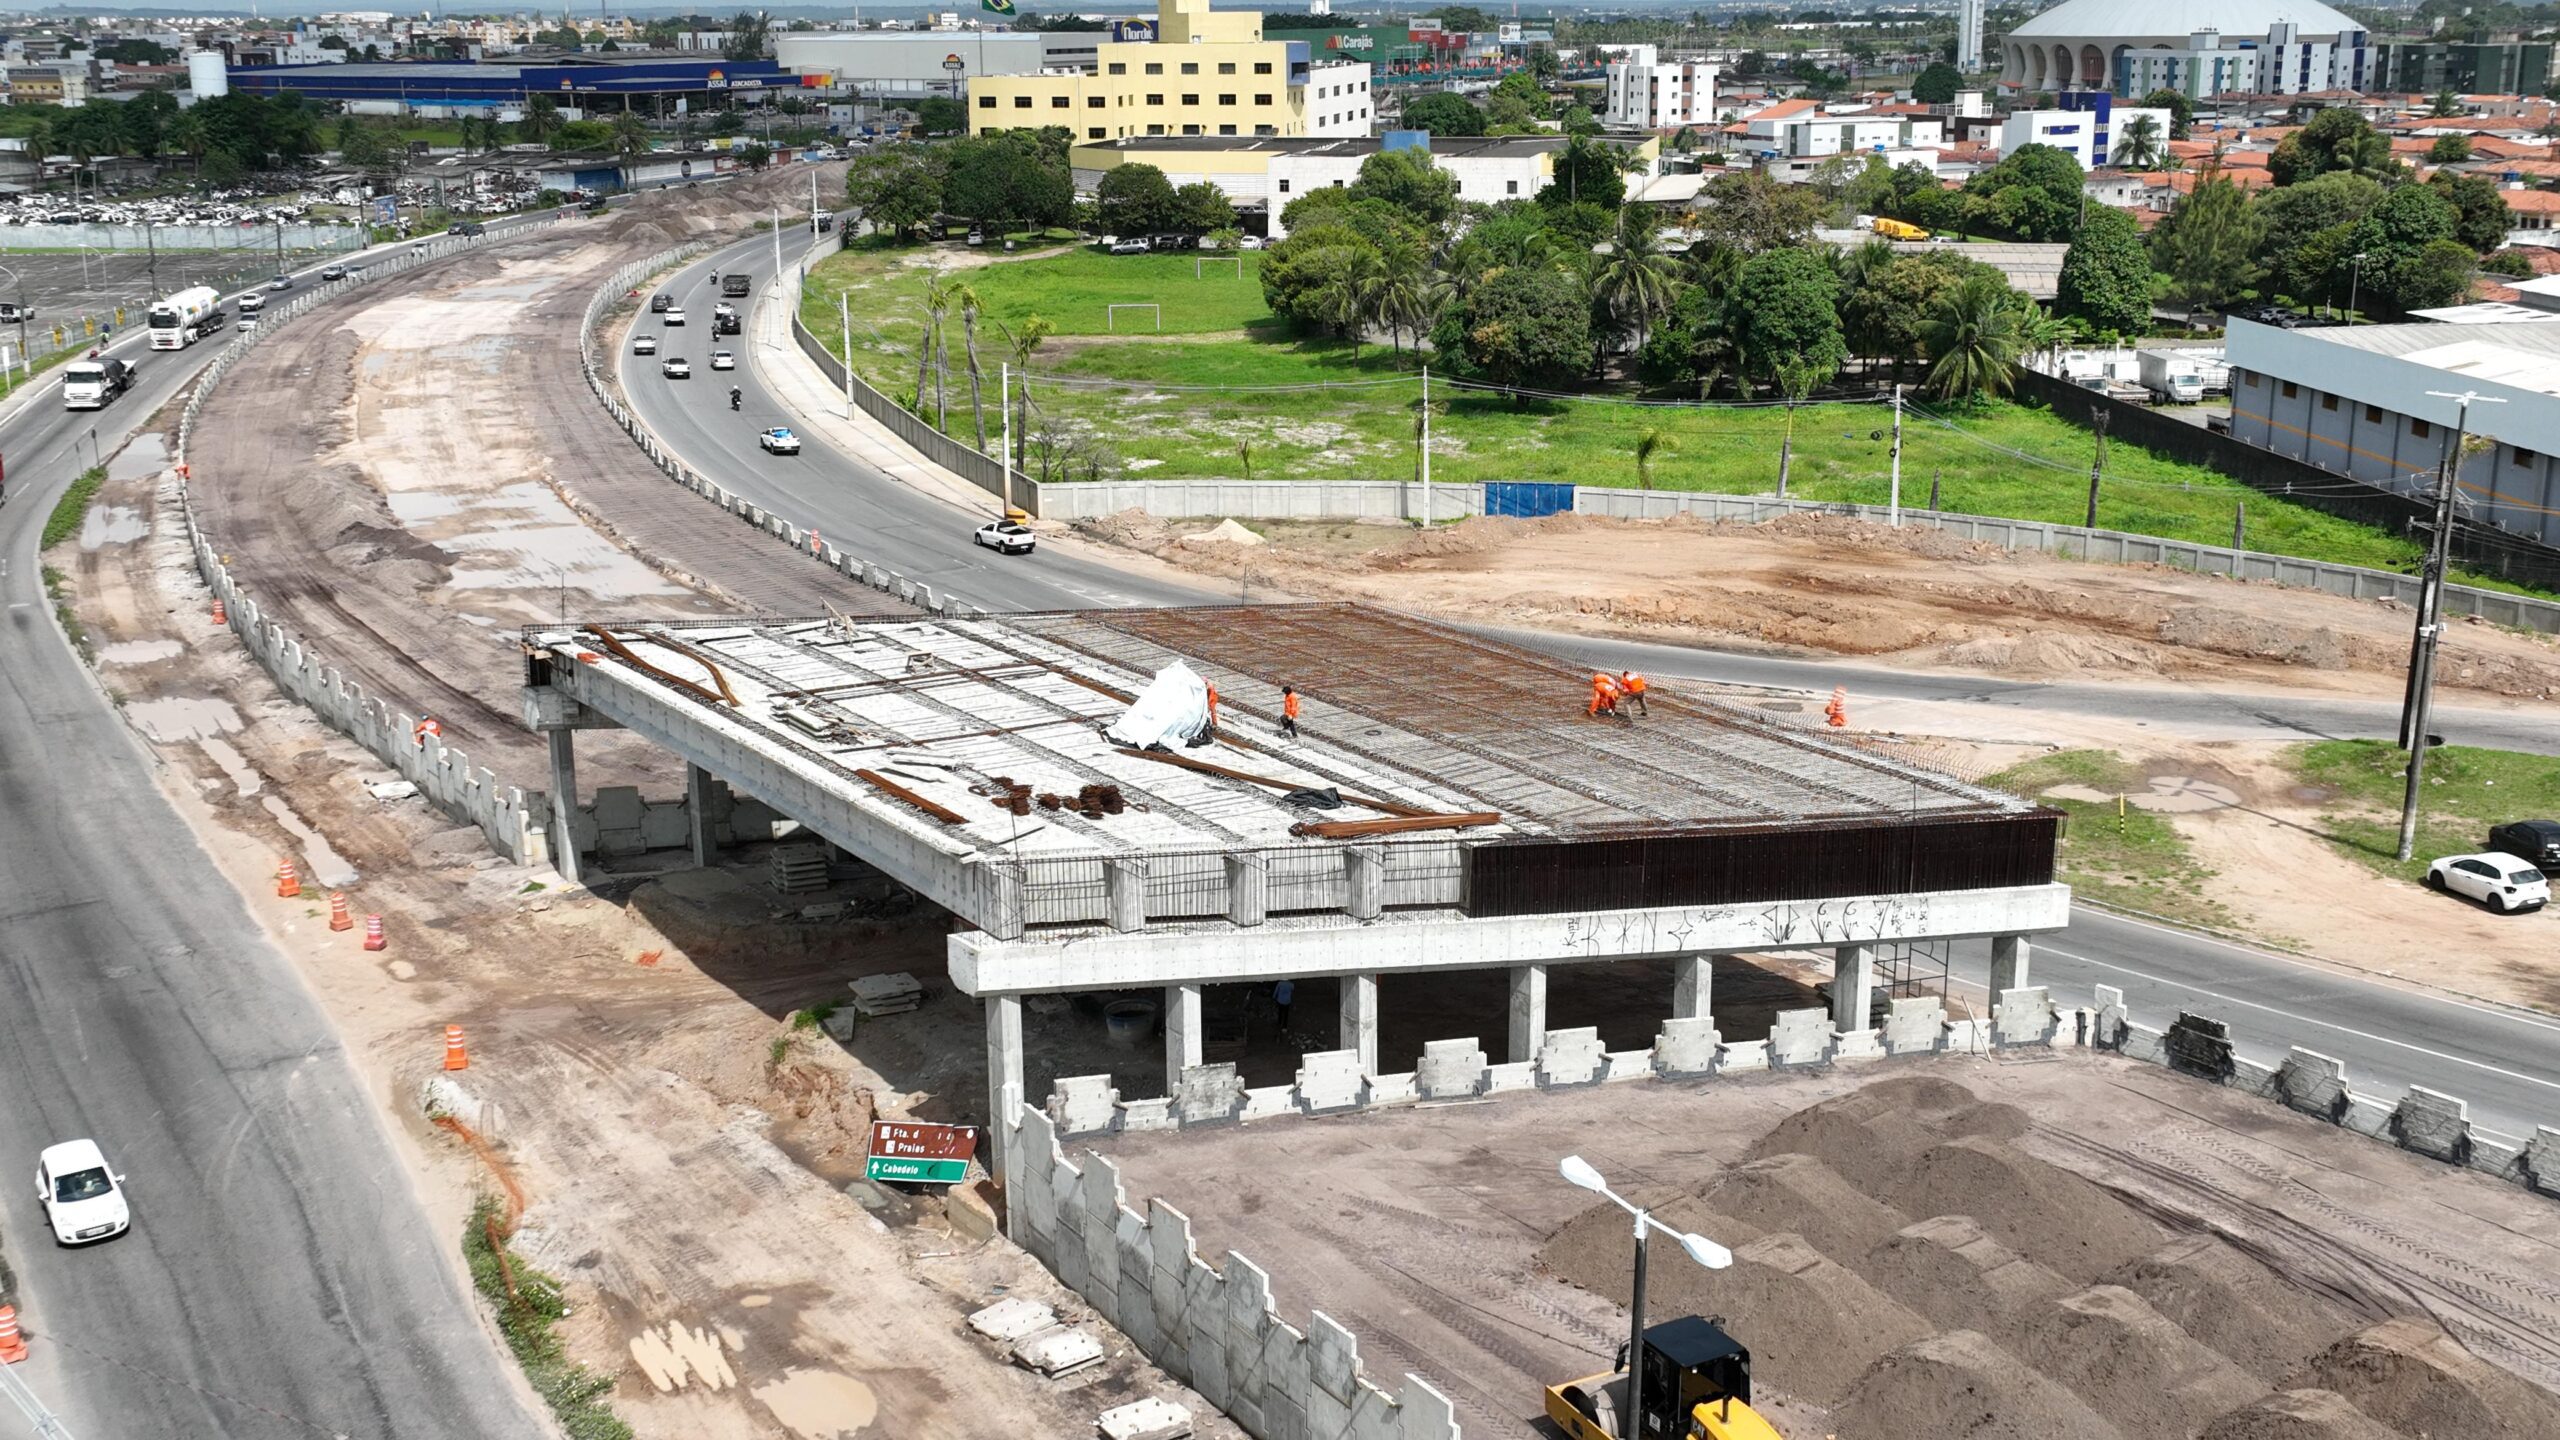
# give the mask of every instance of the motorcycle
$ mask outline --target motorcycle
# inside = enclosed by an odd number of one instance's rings
[[[730,404],[733,411],[741,410],[742,402],[742,391],[736,387],[732,387],[729,393]]]

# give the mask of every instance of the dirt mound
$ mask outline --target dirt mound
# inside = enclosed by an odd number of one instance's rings
[[[1722,1174],[1700,1197],[1710,1209],[1743,1221],[1764,1232],[1792,1230],[1831,1259],[1852,1265],[1905,1224],[1909,1218],[1867,1196],[1815,1157],[1792,1152],[1752,1161]]]
[[[2029,1258],[2083,1285],[2159,1246],[2165,1238],[2158,1227],[2098,1185],[1985,1137],[1970,1136],[1932,1146],[1885,1196],[1908,1214],[1969,1214],[1985,1232]]]
[[[1910,1076],[1879,1082],[1852,1093],[1796,1112],[1771,1130],[1748,1152],[1754,1159],[1786,1153],[1810,1154],[1870,1196],[1885,1196],[1930,1147],[1945,1140],[1976,1135],[1998,1140],[2012,1139],[2030,1128],[2026,1115],[2012,1107],[1984,1104],[1962,1085],[1933,1076]],[[1903,1212],[1920,1215],[1964,1212],[1962,1205]]]
[[[1980,565],[2000,563],[2011,559],[2009,552],[1994,544],[1966,539],[1951,533],[1921,526],[1897,528],[1850,516],[1798,512],[1760,523],[1725,521],[1705,528],[1711,533],[1769,535],[1814,541],[1834,550],[1861,550]]]
[[[2193,1436],[2215,1418],[2263,1393],[2266,1386],[2167,1320],[2134,1292],[2115,1286],[2098,1286],[2066,1297],[2045,1308],[2026,1325],[2016,1351],[2133,1434],[2144,1436]]]
[[[2363,1414],[2341,1396],[2325,1390],[2291,1390],[2268,1395],[2253,1404],[2219,1418],[2202,1432],[2199,1440],[2401,1440],[2397,1432]]]
[[[2432,1321],[2400,1317],[2347,1335],[2313,1358],[2284,1383],[2287,1389],[2324,1388],[2340,1393],[2365,1414],[2404,1433],[2478,1440],[2547,1440],[2560,1434],[2560,1399],[2468,1353]]]
[[[2142,1296],[2153,1309],[2241,1368],[2272,1386],[2357,1323],[2359,1318],[2324,1297],[2292,1285],[2228,1243],[2211,1235],[2180,1238],[2107,1274],[2106,1280]]]
[[[1927,1336],[1933,1327],[1869,1285],[1855,1273],[1825,1258],[1798,1235],[1771,1234],[1735,1250],[1732,1268],[1711,1273],[1683,1263],[1672,1272],[1686,1282],[1660,1313],[1720,1314],[1733,1334],[1745,1337],[1753,1352],[1755,1375],[1783,1392],[1817,1403],[1834,1403],[1870,1364],[1895,1347]]]
[[[1538,1266],[1559,1279],[1624,1305],[1629,1298],[1634,1242],[1625,1212],[1604,1202],[1579,1213],[1555,1231],[1537,1253]],[[1762,1228],[1718,1213],[1694,1197],[1657,1189],[1630,1193],[1632,1202],[1647,1206],[1655,1218],[1676,1229],[1706,1235],[1733,1249],[1762,1238]],[[1698,1281],[1696,1268],[1672,1246],[1675,1261],[1663,1263],[1664,1246],[1649,1247],[1648,1311],[1655,1314],[1719,1313],[1710,1301],[1700,1297],[1696,1310],[1674,1311],[1667,1287],[1702,1294],[1707,1287]]]
[[[2119,672],[2160,672],[2171,668],[2175,657],[2160,647],[2115,637],[2038,631],[2025,635],[1980,637],[1943,647],[1932,657],[1936,662],[2021,676],[2069,675],[2093,668]]]
[[[2226,610],[2189,605],[2172,610],[2159,627],[2160,639],[2171,645],[2318,669],[2344,669],[2350,660],[2347,644],[2337,632],[2325,626],[2299,627],[2233,614]]]
[[[2036,1373],[1976,1331],[1959,1330],[1931,1336],[1882,1357],[1863,1374],[1830,1416],[1839,1440],[2125,1440],[2125,1436],[2068,1389]]]
[[[1927,1218],[1888,1237],[1869,1253],[1861,1272],[1881,1289],[1943,1329],[1973,1328],[2007,1345],[2044,1308],[2071,1291],[2073,1285],[2058,1274],[2021,1257],[1987,1234],[1968,1216],[1952,1215]]]

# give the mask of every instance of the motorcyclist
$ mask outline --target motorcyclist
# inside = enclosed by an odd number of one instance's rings
[[[738,387],[734,386],[729,389],[729,400],[733,411],[740,410],[742,403],[742,390]]]
[[[719,282],[719,272],[714,268],[710,273],[709,278],[710,283],[716,286]]]

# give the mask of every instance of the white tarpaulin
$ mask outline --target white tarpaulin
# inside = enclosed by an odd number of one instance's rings
[[[1107,739],[1136,749],[1158,744],[1177,747],[1201,731],[1208,722],[1206,682],[1178,660],[1159,670],[1122,716],[1105,731]]]

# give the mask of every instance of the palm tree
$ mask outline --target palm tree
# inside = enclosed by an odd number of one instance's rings
[[[1924,344],[1933,362],[1927,378],[1932,393],[1942,399],[2007,393],[2013,384],[2015,363],[2023,349],[2020,301],[2002,277],[1995,275],[1971,274],[1943,300],[1937,313],[1922,325]]]
[[[615,153],[626,157],[648,153],[651,148],[651,136],[646,120],[635,112],[626,111],[615,119],[611,128],[611,136]]]
[[[1335,247],[1340,250],[1334,272],[1318,291],[1318,310],[1324,322],[1352,339],[1356,358],[1368,323],[1376,312],[1376,298],[1385,285],[1388,264],[1380,253],[1369,245]]]
[[[986,429],[982,398],[982,376],[976,348],[976,325],[982,302],[972,287],[963,284],[953,288],[952,301],[959,308],[963,324],[965,360],[968,374],[977,448],[982,454],[986,448]]]
[[[2057,318],[2043,308],[2036,308],[2020,325],[2021,354],[2050,358],[2073,337],[2075,330],[2070,322]]]
[[[1011,355],[1013,374],[1012,384],[1017,394],[1017,418],[1014,431],[1017,465],[1020,451],[1030,431],[1031,403],[1029,363],[1032,355],[1054,331],[1054,325],[1043,316],[1033,315],[1026,318],[1018,329],[1007,328],[1001,321],[991,321],[1006,341]]]
[[[925,279],[922,299],[924,312],[922,335],[920,341],[915,400],[916,413],[922,415],[928,374],[931,370],[936,344],[949,303],[949,293],[939,276],[929,274]]]
[[[543,143],[559,132],[563,124],[556,100],[548,95],[537,94],[530,98],[519,124],[519,132],[528,142]]]
[[[1401,335],[1411,333],[1419,339],[1430,327],[1446,297],[1441,277],[1432,269],[1428,255],[1420,244],[1395,244],[1382,254],[1382,272],[1377,278],[1370,301],[1376,321],[1389,330],[1391,341],[1401,355]]]
[[[1670,436],[1659,427],[1647,427],[1638,434],[1633,448],[1636,470],[1640,489],[1650,491],[1652,462],[1658,454],[1668,453],[1674,449]]]
[[[203,120],[191,111],[183,111],[170,119],[166,133],[166,144],[189,157],[193,168],[200,173],[202,155],[206,146],[207,136]],[[36,148],[31,137],[30,148]]]
[[[2131,117],[2117,134],[2116,142],[2110,152],[2110,159],[2118,168],[2129,170],[2147,170],[2155,164],[2162,149],[2160,126],[2156,116],[2145,114]]]
[[[1639,206],[1622,207],[1609,253],[1598,258],[1591,279],[1591,294],[1601,303],[1621,330],[1633,328],[1636,349],[1642,349],[1651,323],[1669,310],[1677,297],[1680,283],[1677,262],[1662,250],[1657,227]]]
[[[1809,394],[1821,374],[1817,367],[1791,360],[1781,360],[1774,366],[1774,377],[1778,390],[1786,402],[1786,423],[1783,436],[1776,494],[1781,498],[1787,497],[1791,471],[1793,431],[1797,407]]]

